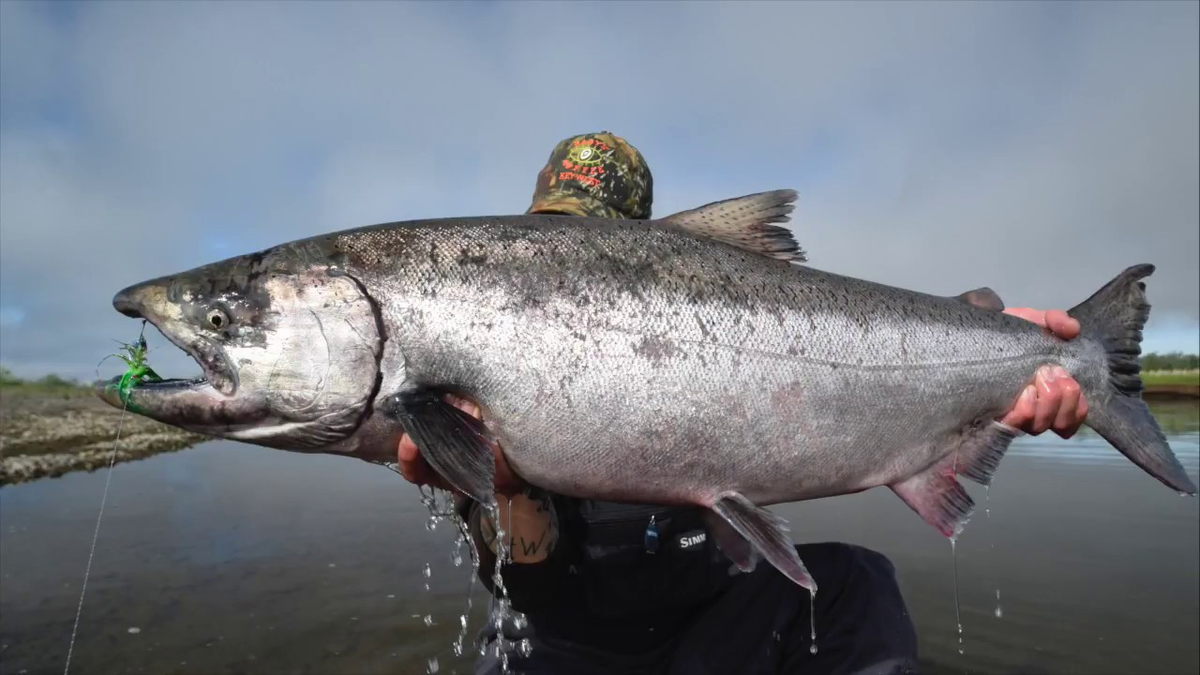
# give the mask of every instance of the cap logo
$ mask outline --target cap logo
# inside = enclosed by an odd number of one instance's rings
[[[574,180],[591,187],[599,186],[600,181],[597,177],[605,175],[606,171],[603,165],[606,161],[611,159],[613,148],[609,144],[591,138],[574,140],[561,164],[564,171],[560,172],[558,179],[564,181]]]

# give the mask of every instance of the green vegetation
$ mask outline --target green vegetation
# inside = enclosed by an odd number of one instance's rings
[[[1200,369],[1191,370],[1161,370],[1143,371],[1142,379],[1146,387],[1176,385],[1190,385],[1200,387]]]
[[[17,377],[11,370],[6,367],[0,366],[0,391],[7,395],[60,396],[66,397],[90,395],[91,391],[87,385],[74,380],[64,378],[55,374],[49,374],[37,380],[28,380]]]
[[[1141,377],[1148,392],[1153,392],[1157,389],[1160,393],[1172,391],[1183,394],[1190,390],[1193,397],[1200,391],[1200,355],[1177,352],[1164,353],[1146,353],[1140,359],[1142,367]]]
[[[1165,354],[1151,353],[1144,354],[1140,359],[1143,371],[1193,371],[1200,370],[1200,354],[1186,354],[1179,352],[1170,352]]]

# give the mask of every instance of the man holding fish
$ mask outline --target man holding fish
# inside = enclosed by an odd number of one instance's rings
[[[495,449],[497,503],[511,559],[502,570],[513,606],[530,620],[528,626],[503,628],[506,644],[529,637],[534,647],[530,657],[509,656],[521,672],[587,675],[594,673],[904,673],[917,671],[917,639],[890,562],[878,552],[838,542],[797,545],[807,570],[822,586],[815,598],[770,564],[739,573],[719,547],[699,506],[654,506],[569,498],[526,487],[510,468],[499,445]],[[639,151],[622,138],[603,132],[576,136],[559,142],[539,176],[529,214],[556,214],[582,217],[649,220],[654,189],[651,173]],[[1060,365],[1040,368],[1000,423],[1032,435],[1051,430],[1067,439],[1077,431],[1089,413],[1079,385]],[[477,502],[460,495],[459,507],[481,554],[480,579],[490,588],[497,547],[495,524]],[[398,450],[402,474],[413,483],[451,489],[420,453],[410,435],[403,436]],[[1080,323],[1063,312],[1010,308],[1004,312],[1037,323],[1064,340],[1080,335]],[[500,661],[490,652],[477,663],[477,674],[499,672]],[[988,307],[991,292],[963,294],[966,302]],[[478,418],[480,407],[469,401],[451,398],[452,404]],[[489,625],[487,638],[495,641],[495,627]]]

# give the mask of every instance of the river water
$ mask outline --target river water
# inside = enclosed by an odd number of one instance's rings
[[[429,533],[417,489],[387,469],[344,458],[297,455],[223,441],[115,467],[71,664],[71,673],[424,673],[428,658],[437,657],[441,673],[470,673],[470,659],[453,659],[450,650],[464,603],[470,565],[451,566],[453,534],[448,523]],[[886,489],[779,508],[799,541],[841,540],[874,548],[891,557],[918,627],[926,673],[1198,673],[1200,665],[1200,512],[1196,499],[1183,498],[1151,478],[1088,430],[1067,442],[1050,434],[1016,441],[989,492],[967,483],[980,508],[957,545],[965,654],[958,653],[950,545]],[[62,673],[106,474],[102,470],[0,488],[0,673]],[[1194,481],[1200,467],[1200,402],[1154,406],[1172,445]],[[471,636],[482,620],[483,595],[477,585]],[[433,572],[428,580],[420,573],[428,562]],[[1000,590],[1002,617],[994,615]]]

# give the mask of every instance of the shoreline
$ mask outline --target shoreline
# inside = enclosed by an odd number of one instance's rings
[[[1200,385],[1188,384],[1156,384],[1154,385],[1146,385],[1143,395],[1145,399],[1153,401],[1184,401],[1200,399]]]
[[[120,425],[121,436],[113,464],[143,459],[159,454],[182,450],[210,439],[206,436],[184,431],[137,415],[127,414],[122,424],[121,412],[102,402],[90,392],[32,392],[0,390],[0,487],[60,476],[77,471],[91,471],[106,467],[113,456],[113,444]]]

